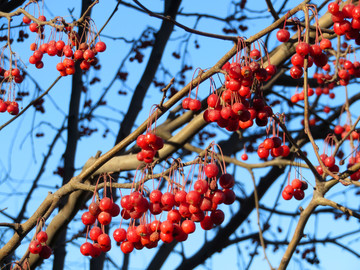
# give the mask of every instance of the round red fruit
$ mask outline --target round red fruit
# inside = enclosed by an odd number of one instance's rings
[[[95,223],[96,217],[94,216],[89,212],[84,212],[81,218],[81,219],[84,225],[91,225]]]
[[[95,46],[95,50],[98,52],[104,52],[106,49],[106,44],[104,42],[100,41],[98,42],[97,42]]]
[[[125,242],[122,242],[120,247],[122,252],[125,254],[128,254],[132,252],[134,248],[134,244],[133,243],[128,241],[123,241]]]
[[[80,252],[85,256],[91,256],[93,251],[93,245],[91,243],[87,242],[83,244],[82,244],[80,248]]]
[[[191,220],[185,220],[181,223],[181,227],[186,234],[190,234],[194,232],[196,228],[196,227],[195,223]]]
[[[296,200],[302,200],[305,196],[304,191],[301,189],[296,189],[295,191],[294,189],[294,193],[293,195]]]
[[[280,29],[277,33],[276,35],[277,39],[281,42],[286,42],[288,41],[290,37],[290,33],[285,29]]]
[[[101,229],[99,229],[101,228],[96,226],[92,228],[89,233],[90,239],[94,241],[97,241],[98,237],[103,233]]]
[[[46,232],[45,231],[41,231],[37,234],[36,238],[39,242],[44,243],[46,243],[47,239],[48,241],[48,236]]]
[[[226,173],[226,174],[221,175],[219,179],[219,183],[221,187],[225,189],[232,188],[234,186],[235,182],[234,177],[230,174]]]
[[[209,178],[216,177],[219,172],[219,169],[217,165],[213,163],[206,165],[204,169],[205,175]]]

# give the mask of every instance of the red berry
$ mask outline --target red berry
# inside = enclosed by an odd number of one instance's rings
[[[329,2],[328,9],[328,10],[331,14],[335,14],[339,12],[339,4],[338,6],[337,2],[331,2],[330,4]]]
[[[333,167],[335,164],[335,158],[332,156],[328,156],[327,159],[326,157],[324,161],[323,161],[326,166],[329,167]]]
[[[285,29],[280,29],[277,33],[276,35],[277,39],[281,42],[286,42],[288,41],[290,37],[290,33]]]
[[[301,189],[302,185],[302,182],[298,179],[294,179],[291,184],[291,185],[293,188],[294,189]]]
[[[49,246],[45,245],[43,245],[40,254],[39,252],[39,256],[43,259],[47,259],[51,256],[52,252],[52,250]]]
[[[236,196],[233,190],[229,189],[225,189],[224,188],[223,193],[225,196],[224,204],[229,205],[233,204],[235,202]]]
[[[273,148],[274,148],[274,140],[273,142],[272,138],[269,138],[265,139],[265,140],[263,144],[264,148],[269,150]]]
[[[353,8],[352,13],[352,17],[355,19],[360,19],[360,6],[357,6]]]
[[[98,204],[94,202],[92,202],[89,206],[89,211],[93,216],[97,217],[98,215],[101,211]]]
[[[160,230],[162,233],[169,234],[173,232],[174,228],[174,227],[173,223],[169,220],[166,220],[162,222],[160,226]]]
[[[181,216],[178,210],[177,209],[173,209],[169,211],[167,216],[167,220],[171,221],[173,223],[179,223],[181,219]]]
[[[345,4],[342,9],[342,12],[345,18],[352,18],[352,12],[355,6],[351,3],[347,4]]]
[[[102,249],[102,250],[106,252],[106,251],[110,250],[111,246],[111,241],[109,235],[105,233],[103,233],[98,237],[97,241],[100,245]]]
[[[103,225],[107,225],[110,224],[112,218],[110,214],[108,212],[104,212],[104,211],[100,213],[97,218],[99,222]]]
[[[101,235],[103,233],[101,229],[99,228],[101,227],[96,227],[98,226],[94,227],[90,230],[89,235],[91,240],[96,241],[97,241],[97,240],[100,234]]]
[[[194,190],[190,191],[189,191],[186,196],[186,201],[188,204],[195,205],[199,205],[199,204],[201,200],[201,194],[198,192]]]
[[[104,42],[100,41],[98,42],[97,42],[95,46],[95,50],[98,52],[104,52],[106,49],[106,44]]]
[[[283,190],[282,195],[283,199],[288,200],[289,200],[294,196],[291,194],[287,193],[284,191]]]
[[[182,101],[182,105],[183,109],[184,109],[188,110],[189,108],[189,104],[192,99],[188,97],[186,98]]]
[[[55,46],[58,51],[62,51],[65,45],[64,41],[60,40],[56,42]]]
[[[87,242],[85,242],[85,243],[81,245],[80,250],[81,253],[85,256],[90,256],[92,254],[93,250],[93,245],[91,243]]]
[[[203,179],[201,179],[197,180],[194,184],[194,190],[200,193],[201,194],[203,194],[207,192],[208,188],[208,183],[207,181]]]
[[[250,53],[250,58],[256,60],[258,60],[259,59],[261,55],[259,50],[255,49],[253,49]]]
[[[201,227],[205,230],[209,230],[213,228],[213,222],[210,216],[205,216],[205,217],[200,223]]]
[[[151,203],[159,203],[161,202],[162,192],[159,190],[153,190],[150,194],[149,199]]]
[[[36,238],[39,242],[44,243],[48,240],[48,236],[46,232],[45,231],[41,231],[37,234]]]
[[[29,24],[30,24],[32,20],[29,18],[25,16],[24,16],[22,20],[24,22],[22,23]]]
[[[232,188],[234,186],[235,182],[234,177],[230,174],[226,173],[226,174],[221,175],[219,179],[219,183],[221,187],[225,189]]]
[[[296,200],[302,200],[305,196],[304,191],[301,189],[296,189],[295,191],[294,189],[294,193],[293,195]]]
[[[99,206],[101,211],[105,211],[109,212],[111,210],[112,206],[113,203],[111,199],[107,197],[104,197],[104,198],[100,200]]]
[[[115,204],[117,203],[112,203],[112,208],[108,211],[112,217],[115,217],[119,215],[120,213],[120,209],[119,205]]]
[[[204,169],[205,175],[209,178],[216,177],[218,175],[219,171],[219,169],[217,165],[213,163],[209,163],[211,164],[206,165]]]
[[[304,63],[304,57],[297,53],[293,55],[291,59],[291,63],[295,66],[298,66],[303,67]]]
[[[30,31],[33,32],[37,32],[38,30],[38,24],[36,23],[31,23],[29,26]]]
[[[303,73],[303,69],[301,67],[297,66],[292,66],[290,69],[290,74],[292,78],[296,79],[300,79],[302,77]]]
[[[95,54],[92,50],[88,49],[86,50],[85,51],[83,55],[83,57],[85,60],[92,59],[95,57]]]
[[[42,249],[42,245],[41,245],[40,241],[36,240],[32,240],[34,241],[31,241],[29,245],[29,249],[30,253],[34,254],[38,254],[40,253]]]
[[[300,42],[296,47],[296,52],[300,55],[304,57],[304,56],[308,55],[310,51],[310,47],[308,43],[304,42]]]
[[[222,224],[223,220],[224,222],[225,215],[223,211],[219,209],[212,211],[210,216],[213,223],[213,224],[218,225]]]
[[[95,243],[92,246],[92,254],[90,256],[93,258],[99,257],[100,256],[102,252],[102,249],[100,245],[101,244]]]
[[[243,155],[242,153],[241,159],[244,161],[248,160],[248,156],[245,152]]]
[[[120,247],[122,252],[125,254],[128,254],[132,252],[134,248],[134,244],[133,243],[128,241],[123,241],[125,242],[122,242]]]
[[[161,202],[163,206],[171,209],[174,206],[175,202],[175,198],[174,194],[171,193],[171,192],[167,192],[163,194],[161,198]]]
[[[113,233],[113,237],[116,242],[121,242],[125,240],[127,235],[126,230],[122,228],[120,228],[116,229]]]
[[[201,109],[201,102],[199,100],[195,99],[191,99],[189,102],[189,109],[193,111],[197,111]]]
[[[264,159],[268,158],[269,154],[269,150],[264,148],[259,148],[257,151],[257,153],[259,157],[259,158]]]
[[[90,212],[84,212],[81,218],[82,221],[84,225],[91,225],[95,223],[96,219],[95,215],[94,217]]]
[[[181,227],[186,234],[190,234],[194,232],[196,228],[195,223],[191,220],[185,220],[181,223]]]

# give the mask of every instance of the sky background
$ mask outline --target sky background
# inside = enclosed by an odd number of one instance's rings
[[[0,209],[7,208],[6,213],[16,216],[29,189],[52,139],[63,122],[67,112],[71,89],[71,76],[60,80],[45,99],[46,114],[41,115],[30,109],[21,117],[0,132],[1,149],[0,164],[0,190],[1,198]],[[128,54],[131,45],[121,40],[114,41],[105,36],[124,37],[130,40],[138,38],[145,27],[159,28],[161,21],[146,14],[137,12],[125,6],[120,6],[118,11],[102,33],[108,49],[100,55],[101,70],[97,71],[91,70],[86,76],[86,81],[98,77],[101,81],[91,86],[87,94],[83,95],[81,104],[90,98],[96,100],[116,74],[120,60]],[[105,152],[112,148],[122,115],[129,103],[132,89],[136,87],[145,65],[127,61],[122,71],[130,72],[125,85],[118,81],[112,85],[106,100],[109,106],[96,109],[96,115],[101,116],[100,120],[87,123],[91,128],[98,128],[99,132],[90,137],[83,137],[79,142],[76,157],[77,175],[90,156],[94,156],[97,151]],[[181,69],[181,61],[196,68],[208,69],[232,47],[232,42],[191,35],[188,45],[189,53],[179,61],[171,56],[174,51],[183,55],[185,43],[178,42],[188,36],[183,30],[176,27],[164,54],[162,64],[169,71],[170,76],[158,71],[156,78],[167,83]],[[316,246],[322,267],[318,268],[302,261],[300,255],[294,255],[288,269],[357,269],[358,258],[329,243],[325,246]],[[43,200],[48,191],[55,191],[56,185],[61,185],[62,179],[53,173],[55,168],[62,165],[61,156],[65,148],[66,133],[64,132],[55,147],[39,184],[40,188],[33,195],[26,214],[31,215]],[[249,259],[248,254],[254,250],[254,246],[248,241],[222,250],[196,269],[244,269]],[[20,56],[30,74],[44,91],[59,75],[55,68],[58,58],[44,57],[45,69],[37,70],[27,62],[30,55],[29,44],[35,40],[35,35],[27,30],[30,38],[21,44],[15,44],[13,48]],[[318,238],[359,229],[358,222],[353,218],[347,223],[343,217],[335,222],[333,214],[327,214],[319,219],[311,217],[304,231],[311,238],[315,231]],[[283,175],[266,194],[260,203],[268,207],[278,204],[279,210],[295,212],[299,205],[305,208],[311,196],[311,186],[306,192],[306,198],[300,202],[294,200],[285,201],[281,198],[275,201],[283,184],[288,180]],[[181,6],[184,13],[197,12],[215,14],[221,18],[232,13],[227,1],[220,3],[214,0],[184,1]],[[45,1],[45,14],[47,18],[61,16],[70,21],[70,9],[74,17],[79,17],[80,9],[80,1],[64,1]],[[80,255],[79,248],[85,239],[78,239],[67,247],[66,269],[88,269],[89,259]],[[205,233],[198,226],[196,231],[183,245],[177,245],[176,250],[184,249],[186,257],[193,255],[203,243],[204,235],[210,239],[214,236],[215,230]],[[281,226],[282,233],[275,234],[277,228],[264,235],[268,238],[274,240],[284,239],[294,231],[296,219],[273,217],[271,224],[274,228]],[[92,17],[99,30],[117,4],[113,0],[102,0],[92,11]],[[144,250],[131,253],[129,269],[145,269],[158,249]],[[343,186],[337,186],[327,196],[336,201],[357,207],[359,200],[354,189],[345,195]],[[239,195],[243,190],[249,195],[253,189],[251,179],[244,169],[229,166],[228,170],[236,173],[236,179],[241,183],[234,191]],[[148,115],[152,105],[158,103],[162,97],[159,90],[152,85],[136,124],[142,123]],[[250,37],[270,24],[272,20],[268,12],[267,16],[244,22],[250,28],[241,35]],[[222,34],[223,23],[209,19],[201,19],[196,26],[199,30]],[[242,236],[257,231],[255,211],[249,217],[249,223],[244,223],[237,231],[237,236]],[[284,249],[273,252],[271,247],[266,251],[273,266],[279,265]],[[251,269],[268,269],[267,262],[263,260],[262,249],[258,248],[259,255],[251,265]],[[343,88],[338,88],[336,100],[323,99],[320,103],[334,106],[343,103]],[[69,237],[77,233],[83,226],[79,221],[82,211],[69,225]],[[121,251],[114,243],[109,255],[112,260],[120,265],[123,257]],[[181,262],[181,257],[175,253],[166,262],[162,269],[173,269]],[[141,1],[152,11],[163,11],[163,1]],[[261,10],[266,9],[265,1],[248,1],[247,8],[251,10]],[[30,97],[36,97],[33,83],[25,80],[20,89],[30,91]],[[190,27],[196,25],[193,17],[179,16],[176,20]],[[209,93],[209,82],[200,85],[199,94],[202,99]],[[18,257],[23,255],[31,238],[25,238],[17,252]],[[348,236],[357,252],[360,247],[358,241],[358,232]],[[279,44],[274,32],[270,38],[269,50]],[[310,183],[314,183],[312,175],[302,169],[301,174]],[[278,87],[274,90],[282,91],[289,97],[296,91]],[[224,224],[229,221],[231,214],[228,207],[220,207],[226,213]],[[215,141],[226,138],[230,133],[219,131]],[[0,114],[0,125],[10,119],[9,114]],[[260,170],[255,172],[257,182],[268,170]],[[43,264],[43,269],[52,269],[52,262],[51,258]],[[113,218],[111,233],[119,224],[120,218]],[[261,210],[261,222],[267,221],[268,213]],[[151,48],[144,50],[144,63],[147,61]],[[112,130],[105,139],[102,135],[107,126]],[[116,94],[120,89],[130,92],[127,96]],[[33,135],[42,131],[46,138],[37,138]],[[310,157],[315,161],[311,148],[305,147]],[[297,123],[293,123],[290,128],[300,128],[300,117]],[[31,99],[27,97],[20,105],[25,107]],[[0,222],[9,222],[7,218],[0,214]],[[257,162],[258,158],[250,155],[249,162]],[[289,9],[301,1],[290,1]],[[186,83],[191,79],[193,70],[187,74]],[[275,10],[282,1],[274,1]],[[210,125],[204,130],[213,131],[214,127]],[[18,25],[20,18],[15,18],[13,24]],[[200,48],[195,48],[194,40],[199,44]],[[350,93],[354,93],[358,89],[350,88]],[[240,207],[235,202],[233,211]],[[215,82],[220,86],[220,81],[216,77]],[[292,169],[291,180],[296,174]],[[279,105],[275,110],[282,111]]]

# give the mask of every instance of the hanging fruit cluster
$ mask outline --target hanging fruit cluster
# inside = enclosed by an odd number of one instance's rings
[[[51,256],[52,252],[52,250],[46,243],[48,239],[48,236],[46,232],[47,231],[41,230],[36,234],[36,238],[31,241],[29,245],[29,252],[32,254],[37,254],[43,259],[47,259]]]
[[[158,150],[162,149],[164,145],[163,139],[155,134],[151,132],[148,132],[144,135],[139,135],[137,139],[137,144],[141,149],[141,151],[137,154],[137,158],[139,161],[143,161],[146,163],[152,163],[156,154]]]
[[[0,98],[0,113],[7,112],[12,115],[17,115],[19,112],[19,106],[15,99],[15,88],[19,86],[23,81],[24,78],[20,70],[17,65],[17,61],[12,62],[13,57],[10,57],[10,68],[6,70],[0,66],[0,74],[1,88],[5,84],[7,84],[7,94],[5,90],[1,90],[3,93],[2,98]],[[12,66],[15,62],[15,67]]]
[[[71,75],[75,73],[75,61],[81,61],[80,68],[85,71],[90,69],[91,66],[95,66],[98,62],[96,56],[98,52],[104,52],[106,49],[106,44],[101,41],[95,42],[95,36],[91,36],[94,31],[91,28],[91,24],[88,24],[88,30],[84,38],[82,37],[70,27],[65,27],[64,30],[67,37],[64,42],[62,38],[63,33],[59,33],[57,38],[57,30],[52,28],[51,36],[56,37],[48,42],[44,42],[45,37],[44,32],[44,26],[41,26],[34,22],[29,18],[25,16],[23,18],[23,23],[28,24],[31,32],[37,33],[38,37],[37,42],[30,45],[30,50],[34,52],[29,59],[30,64],[33,64],[40,69],[44,67],[43,56],[46,54],[50,56],[57,56],[61,58],[61,62],[56,65],[56,69],[59,71],[61,76]],[[47,17],[41,15],[38,19],[45,22]],[[55,23],[62,24],[62,18],[58,18]]]
[[[163,139],[155,134],[156,132],[156,121],[157,119],[155,117],[154,124],[155,127],[152,130],[152,121],[149,121],[146,133],[138,136],[136,141],[137,145],[141,148],[141,151],[137,153],[137,158],[139,161],[143,161],[148,164],[153,162],[155,156],[158,150],[162,149],[164,145]],[[156,106],[153,110],[150,111],[152,111],[156,110]]]
[[[333,48],[329,39],[323,38],[321,30],[317,25],[316,32],[315,44],[312,45],[308,43],[301,39],[301,30],[298,26],[298,43],[296,47],[296,52],[291,58],[291,62],[293,66],[290,69],[290,76],[295,79],[298,79],[302,77],[303,73],[304,63],[306,57],[307,59],[307,68],[312,67],[314,63],[316,66],[321,68],[325,66],[328,61],[327,50]],[[285,21],[283,29],[278,30],[277,35],[277,39],[281,42],[288,42],[290,35],[289,30],[285,29],[286,21]],[[310,7],[308,8],[314,12],[316,23],[318,19],[317,16],[317,11]],[[319,43],[319,33],[321,36],[321,40]]]
[[[190,234],[196,230],[196,223],[200,223],[202,229],[209,230],[223,222],[226,214],[218,207],[223,204],[230,205],[235,202],[235,194],[232,189],[235,183],[233,176],[224,171],[218,179],[219,168],[216,164],[216,155],[213,151],[215,145],[210,145],[210,154],[205,154],[204,159],[198,158],[194,161],[193,170],[195,166],[199,166],[198,175],[193,187],[190,180],[190,187],[186,184],[189,177],[193,177],[191,169],[186,179],[180,174],[179,163],[175,162],[171,168],[172,173],[168,183],[167,191],[163,193],[159,188],[160,184],[150,192],[144,186],[145,179],[143,176],[136,184],[134,179],[133,187],[130,194],[122,196],[120,202],[122,208],[116,207],[116,216],[120,212],[122,217],[120,225],[113,233],[114,240],[120,244],[121,250],[125,253],[131,253],[134,249],[155,248],[160,240],[165,243],[169,243],[175,240],[181,242],[186,240]],[[94,227],[90,230],[89,236],[93,243],[87,242],[80,247],[82,255],[96,257],[102,252],[107,252],[111,247],[110,237],[104,231],[104,227],[111,222],[111,216],[115,216],[112,210],[116,204],[109,198],[104,197],[99,203],[92,202],[88,211],[83,214],[82,220],[85,225]],[[129,220],[128,226],[125,230],[123,220]],[[106,213],[106,221],[100,217],[101,213]],[[96,224],[96,217],[101,225],[100,229]],[[182,184],[179,177],[183,177]]]
[[[105,226],[110,224],[113,216],[114,217],[118,216],[120,212],[120,207],[113,201],[112,196],[108,197],[106,196],[107,192],[107,188],[104,188],[104,195],[102,199],[95,200],[96,193],[97,191],[95,190],[92,202],[89,206],[87,212],[84,212],[81,218],[83,224],[87,226],[87,232],[89,232],[89,236],[93,243],[87,242],[88,235],[86,235],[86,242],[80,246],[80,252],[85,256],[89,256],[96,257],[100,256],[102,252],[108,252],[111,248],[111,241],[109,235],[105,231]],[[99,181],[102,177],[105,187],[108,181],[106,174],[97,180]],[[91,226],[93,226],[90,231],[89,230]],[[97,225],[100,224],[101,228]],[[110,180],[110,186],[111,184],[111,178]]]
[[[288,146],[284,144],[282,146],[282,141],[279,137],[275,136],[274,136],[270,138],[266,138],[263,143],[260,144],[257,151],[258,156],[262,159],[267,159],[271,153],[272,158],[273,157],[280,157],[278,156],[286,157],[290,154],[290,150]]]
[[[360,9],[359,2],[356,6],[350,2],[343,6],[341,11],[340,8],[339,2],[331,2],[328,6],[328,10],[332,15],[331,17],[334,24],[333,28],[335,33],[340,36],[344,36],[349,40],[353,39],[357,45],[360,45],[360,37],[359,33],[360,27]]]
[[[304,189],[305,191],[308,187],[308,185],[306,181],[303,181],[295,178],[291,183],[291,185],[287,185],[282,192],[282,195],[283,199],[288,200],[292,199],[293,197],[297,200],[302,200],[305,196]]]
[[[65,76],[75,74],[75,61],[81,61],[80,67],[83,71],[87,70],[92,66],[97,66],[98,60],[96,57],[97,53],[106,51],[106,44],[100,40],[96,42],[97,37],[94,30],[96,27],[91,19],[85,21],[86,34],[80,38],[78,33],[73,30],[72,24],[66,23],[64,19],[60,17],[56,17],[55,19],[48,21],[44,15],[39,16],[36,22],[24,15],[21,21],[28,26],[30,31],[37,34],[36,42],[32,43],[29,48],[34,52],[29,59],[30,64],[34,64],[39,69],[44,68],[44,63],[43,58],[45,54],[52,56],[57,56],[61,58],[61,62],[56,65],[56,69],[59,71],[61,76]],[[15,99],[15,87],[23,81],[23,76],[18,66],[19,59],[13,59],[16,55],[11,49],[12,40],[7,36],[8,41],[3,50],[9,49],[9,67],[7,70],[3,64],[0,68],[0,80],[8,85],[5,90],[0,91],[4,94],[0,99],[0,112],[7,112],[12,115],[17,115],[19,112],[19,106]],[[45,42],[45,27],[50,25],[50,41]],[[30,1],[25,7],[36,2]],[[39,9],[39,13],[41,13],[39,6],[35,4]],[[10,29],[10,22],[8,26]]]
[[[208,107],[204,112],[204,120],[209,123],[214,122],[220,127],[225,128],[229,131],[236,131],[240,129],[246,129],[252,126],[255,121],[258,126],[266,126],[268,119],[273,113],[271,107],[266,105],[260,90],[260,84],[270,79],[276,72],[276,66],[269,64],[264,69],[260,51],[254,47],[251,51],[244,49],[244,57],[241,57],[241,51],[237,53],[236,60],[232,63],[227,62],[222,68],[224,74],[225,72],[225,90],[221,93],[212,89],[213,93],[207,98],[207,103]],[[183,108],[187,109],[186,105],[189,98],[183,100]],[[253,91],[255,94],[251,95]]]

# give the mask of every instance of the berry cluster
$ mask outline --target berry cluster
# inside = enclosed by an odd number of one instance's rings
[[[120,243],[121,249],[124,253],[131,253],[133,249],[152,248],[157,246],[160,240],[166,243],[176,240],[181,242],[186,240],[189,234],[193,233],[196,228],[195,223],[199,223],[204,230],[209,230],[223,222],[225,217],[224,212],[216,207],[221,204],[231,205],[235,200],[235,194],[231,189],[235,183],[234,178],[228,174],[223,174],[219,179],[219,183],[222,189],[218,189],[216,179],[219,169],[215,164],[212,163],[205,166],[204,171],[209,180],[199,179],[194,183],[194,189],[187,192],[182,189],[175,188],[170,191],[163,193],[157,189],[151,191],[148,201],[141,192],[135,191],[121,198],[121,214],[124,220],[131,219],[133,220],[140,219],[140,225],[130,225],[126,231],[124,228],[119,228],[114,231],[113,236],[116,242]],[[147,223],[143,216],[149,214],[156,218],[151,222]],[[160,215],[167,210],[166,220],[161,221],[155,217]]]
[[[139,135],[136,142],[138,146],[142,149],[137,155],[137,159],[140,161],[144,161],[146,163],[152,163],[153,159],[156,154],[158,150],[162,149],[164,145],[163,139],[160,137],[151,132],[148,132],[144,135]]]
[[[98,202],[93,201],[89,206],[88,211],[83,213],[81,219],[84,225],[88,226],[94,225],[89,234],[90,239],[93,240],[93,244],[86,242],[80,246],[80,252],[85,256],[98,257],[103,252],[108,252],[111,248],[111,241],[109,236],[105,232],[103,226],[110,225],[112,218],[118,216],[120,212],[120,208],[111,198],[105,197]],[[96,220],[102,225],[102,229],[96,225]]]
[[[9,87],[8,100],[6,101],[0,98],[0,112],[2,113],[7,111],[9,114],[13,115],[17,115],[19,112],[19,106],[14,97],[10,101],[10,97],[13,96],[12,92],[15,85],[18,84],[22,83],[23,80],[23,76],[22,76],[20,71],[17,67],[8,69],[9,70],[2,69],[0,66],[0,80],[4,82],[9,83]]]
[[[17,102],[16,101],[12,101],[12,102],[8,100],[9,101],[5,101],[1,99],[0,100],[0,112],[2,113],[7,111],[9,114],[13,115],[17,115],[19,112],[19,106]]]
[[[340,36],[344,35],[349,40],[354,39],[356,44],[360,45],[360,37],[359,33],[360,27],[360,5],[356,6],[350,2],[344,5],[340,12],[340,7],[338,1],[332,2],[328,4],[328,10],[332,15],[331,17],[334,24],[333,28],[335,33]]]
[[[214,153],[212,152],[210,157],[205,156],[205,160],[209,160],[209,163],[196,159],[194,164],[199,164],[199,174],[193,186],[189,191],[185,191],[186,181],[182,184],[170,179],[168,189],[164,193],[155,187],[150,193],[144,186],[144,179],[140,180],[139,185],[127,195],[122,195],[120,202],[121,209],[112,199],[107,197],[104,189],[104,197],[98,202],[93,201],[89,206],[88,211],[83,214],[81,219],[84,225],[88,226],[89,237],[94,243],[86,242],[81,245],[80,252],[86,256],[97,257],[103,252],[111,250],[111,241],[109,235],[105,233],[104,226],[109,225],[113,217],[121,214],[122,219],[119,227],[113,233],[113,238],[120,246],[123,253],[131,253],[134,249],[155,248],[160,240],[165,243],[169,243],[175,240],[180,242],[187,240],[189,234],[193,233],[196,228],[196,223],[200,223],[202,229],[209,230],[223,222],[225,217],[224,212],[218,208],[221,204],[230,205],[236,200],[235,194],[232,189],[235,184],[233,176],[225,172],[217,179],[219,172],[219,168],[215,163]],[[139,145],[145,145],[153,147],[157,136],[149,132],[141,137]],[[129,220],[127,229],[123,228],[123,220]],[[174,171],[178,169],[179,163],[175,163]],[[103,181],[106,185],[106,176]],[[151,138],[150,142],[144,141]],[[161,217],[166,217],[162,222]],[[102,226],[97,226],[98,221]],[[192,175],[190,170],[189,175]]]
[[[267,106],[260,92],[261,83],[270,79],[276,72],[276,66],[269,64],[266,68],[262,67],[261,51],[255,47],[251,50],[245,49],[237,54],[236,59],[233,63],[227,62],[222,68],[222,72],[225,73],[225,92],[215,91],[206,99],[208,107],[204,112],[204,120],[209,123],[213,122],[217,123],[219,127],[225,128],[229,131],[236,131],[240,129],[245,129],[252,126],[255,121],[258,126],[266,126],[268,119],[273,113],[271,107]],[[201,109],[201,102],[196,99],[193,99],[189,97],[185,98],[182,103],[183,108],[196,111]],[[245,54],[243,57],[240,57],[241,52]],[[255,93],[252,98],[252,92]]]
[[[351,129],[351,126],[346,124],[344,126],[338,125],[336,125],[334,129],[334,133],[338,135],[341,135],[341,138],[344,138]],[[355,130],[350,133],[350,136],[347,137],[348,140],[352,139],[354,140],[358,140],[360,138],[360,134]]]
[[[40,26],[36,23],[30,21],[32,20],[25,16],[23,18],[23,23],[28,24],[31,32],[37,33],[40,38],[38,43],[31,43],[30,48],[33,52],[29,59],[30,64],[34,64],[39,69],[43,68],[44,64],[43,59],[44,54],[48,54],[50,56],[57,56],[65,59],[56,65],[56,69],[59,71],[61,76],[73,75],[75,71],[75,61],[81,61],[80,66],[81,70],[89,70],[90,66],[95,66],[98,62],[96,56],[98,52],[104,52],[106,49],[106,44],[100,40],[95,45],[93,41],[80,43],[81,38],[79,36],[71,27],[65,27],[64,31],[66,32],[68,37],[67,44],[62,40],[51,40],[48,42],[42,42],[45,36],[43,33],[44,31],[44,26]],[[43,15],[38,18],[41,21],[47,21]]]
[[[293,196],[296,200],[302,200],[305,196],[304,189],[305,191],[308,187],[308,186],[307,182],[299,180],[300,179],[294,179],[291,184],[286,186],[283,191],[282,194],[283,199],[288,200],[292,199]]]
[[[199,100],[188,97],[182,101],[182,105],[183,109],[194,111],[199,111],[201,108],[201,102]]]
[[[335,157],[331,156],[333,155],[328,156],[327,154],[323,153],[320,157],[325,166],[330,170],[328,171],[335,173],[339,172],[339,166],[335,164],[336,162]],[[320,165],[316,167],[316,169],[321,176],[324,172],[323,169]]]
[[[267,106],[264,101],[260,96],[255,96],[252,101],[252,107],[247,99],[251,97],[250,86],[238,85],[240,88],[237,90],[231,90],[227,87],[233,87],[228,84],[231,80],[227,80],[225,84],[227,88],[221,95],[221,98],[216,94],[212,94],[208,97],[207,102],[209,108],[204,111],[204,120],[207,122],[216,122],[219,127],[225,128],[229,131],[235,131],[241,129],[246,129],[252,126],[255,121],[258,126],[266,126],[268,119],[273,113],[271,107]],[[231,89],[237,89],[236,87]]]
[[[305,42],[300,39],[301,34],[299,28],[299,39],[298,43],[296,47],[296,53],[292,56],[291,61],[292,65],[293,65],[290,69],[290,74],[292,78],[297,79],[301,78],[303,74],[303,70],[305,57],[307,57],[308,61],[307,63],[307,67],[311,67],[314,63],[318,67],[324,67],[328,61],[328,57],[325,50],[330,49],[332,46],[330,40],[324,38],[318,43],[318,31],[322,34],[320,30],[316,30],[316,39],[315,44],[311,45]],[[284,28],[279,30],[276,35],[278,40],[281,42],[287,42],[290,37],[290,33],[285,27],[286,21],[284,24]]]
[[[286,157],[290,154],[290,149],[287,145],[283,144],[282,146],[282,141],[279,137],[273,136],[275,137],[265,139],[264,142],[259,145],[257,152],[258,156],[262,159],[267,159],[271,153],[272,158],[273,157],[280,157],[278,156]]]
[[[46,244],[47,239],[48,241],[48,236],[46,232],[45,231],[41,231],[36,235],[36,239],[31,241],[29,245],[29,252],[33,254],[37,254],[43,259],[47,259],[51,256],[52,252],[52,249],[48,246]]]

